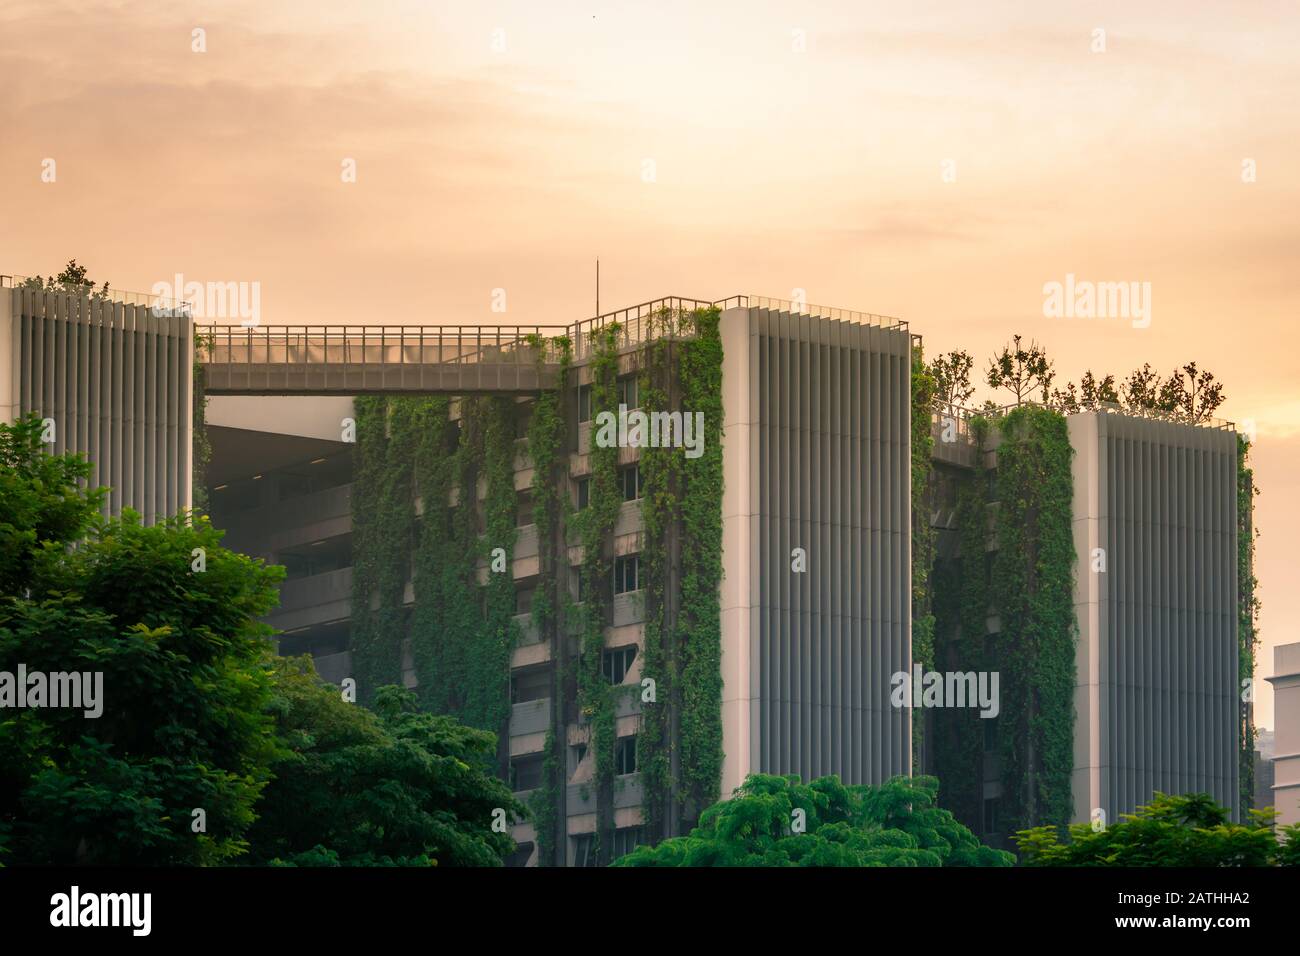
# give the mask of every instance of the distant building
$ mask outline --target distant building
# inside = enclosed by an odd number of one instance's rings
[[[1274,772],[1273,793],[1273,804],[1279,812],[1278,824],[1300,823],[1300,642],[1275,647],[1274,674],[1266,678],[1274,687],[1274,750],[1272,762]]]

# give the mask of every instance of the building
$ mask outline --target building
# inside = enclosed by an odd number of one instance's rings
[[[1207,791],[1238,813],[1236,438],[1229,427],[1160,421],[1104,409],[1067,416],[1023,412],[1024,435],[955,408],[935,413],[928,494],[912,500],[912,335],[895,319],[738,296],[718,303],[668,299],[568,326],[207,329],[200,354],[209,401],[197,428],[213,451],[205,480],[212,515],[230,547],[287,567],[274,625],[283,654],[311,653],[327,680],[412,686],[428,705],[500,731],[499,771],[542,813],[516,830],[519,863],[603,862],[642,841],[685,832],[702,807],[758,771],[871,783],[916,770],[940,774],[945,805],[993,843],[1022,823],[1116,817],[1161,791]],[[54,448],[84,451],[113,492],[107,510],[135,507],[150,521],[190,506],[193,328],[185,314],[149,302],[52,293],[9,281],[0,291],[0,402],[7,420],[32,410],[53,421]],[[942,672],[1002,675],[1000,715],[896,706],[891,681],[913,669],[914,563],[924,562],[935,623],[932,665]],[[597,442],[602,414],[707,411],[702,448]],[[1024,603],[1015,582],[1051,546],[1050,615]],[[534,452],[538,417],[557,421],[556,440],[540,470]],[[1049,452],[1053,470],[1015,493],[1027,457]],[[1031,522],[1007,505],[1027,497],[1040,509]],[[916,531],[933,529],[933,544],[913,553]]]
[[[93,465],[92,485],[113,488],[104,508],[112,515],[133,507],[148,523],[191,507],[193,380],[193,323],[186,309],[149,296],[126,293],[82,294],[45,290],[23,277],[0,276],[0,420],[8,422],[35,412],[46,422],[53,452],[83,452]]]
[[[1272,786],[1273,804],[1278,812],[1277,823],[1282,824],[1300,823],[1300,642],[1275,647],[1274,674],[1266,679],[1272,683],[1274,690],[1274,732],[1272,762],[1274,777]]]

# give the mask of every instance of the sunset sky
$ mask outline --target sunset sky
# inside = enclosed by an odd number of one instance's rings
[[[1263,644],[1258,673],[1273,673],[1273,644],[1300,641],[1300,477],[1300,387],[1294,354],[1300,333],[1300,12],[1293,2],[936,3],[794,2],[337,2],[71,3],[4,0],[0,19],[0,273],[51,273],[75,256],[96,280],[141,292],[170,279],[260,283],[262,323],[568,323],[593,313],[593,260],[601,258],[601,303],[606,310],[670,294],[712,299],[742,292],[789,298],[904,317],[932,352],[966,347],[980,364],[1014,332],[1044,343],[1064,380],[1090,369],[1122,376],[1147,361],[1163,372],[1194,359],[1226,385],[1222,418],[1255,422]],[[1151,282],[1151,324],[1043,317],[1043,285],[1070,275],[1086,280]],[[1272,695],[1261,681],[1256,720],[1272,727]],[[507,313],[490,311],[496,288],[507,290]],[[356,183],[340,176],[344,160],[356,160]],[[42,182],[45,159],[55,159],[56,181]],[[193,52],[195,28],[205,30],[206,52]]]

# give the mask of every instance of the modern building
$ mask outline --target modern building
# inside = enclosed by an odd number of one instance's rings
[[[1274,733],[1272,761],[1274,776],[1272,787],[1273,806],[1278,810],[1278,824],[1300,824],[1300,642],[1275,646],[1274,674],[1266,679],[1272,683],[1274,691]]]
[[[48,290],[20,276],[0,276],[0,420],[8,422],[35,412],[45,421],[53,452],[83,452],[93,465],[92,485],[112,487],[105,512],[115,514],[130,506],[150,522],[191,506],[193,371],[193,324],[187,310],[152,297],[127,293],[81,294]]]
[[[686,828],[710,794],[727,795],[751,772],[836,775],[853,784],[914,772],[939,772],[954,812],[989,840],[1005,838],[1006,721],[940,719],[892,704],[891,679],[913,666],[913,508],[937,533],[930,588],[937,615],[938,668],[1007,669],[1019,661],[1007,609],[990,599],[999,559],[999,435],[979,433],[969,412],[935,413],[930,495],[912,502],[912,357],[915,338],[895,319],[743,296],[715,303],[668,299],[554,329],[410,326],[219,328],[197,356],[188,316],[142,297],[70,296],[0,279],[0,409],[8,421],[33,410],[52,422],[53,448],[86,452],[115,512],[133,506],[150,521],[190,506],[194,358],[203,363],[208,404],[198,426],[212,450],[205,481],[212,516],[230,547],[287,567],[274,625],[283,654],[311,653],[327,680],[387,678],[427,692],[443,626],[491,643],[499,637],[500,594],[509,592],[509,641],[496,699],[472,705],[502,717],[499,767],[523,797],[545,796],[552,834],[519,824],[520,862],[592,863]],[[1105,409],[1068,416],[1067,524],[1073,555],[1066,601],[1073,610],[1073,671],[1063,708],[1072,746],[1062,773],[1070,819],[1117,818],[1159,791],[1207,791],[1238,812],[1236,437],[1228,426],[1166,422]],[[691,411],[692,400],[712,409],[717,459],[620,444],[602,467],[596,422],[602,411]],[[552,471],[538,475],[529,441],[531,416],[549,394],[564,423]],[[488,547],[506,507],[512,527],[503,589]],[[551,488],[566,502],[548,536],[538,528],[536,502]],[[593,503],[613,493],[617,499],[597,537],[583,539]],[[1279,720],[1276,793],[1300,788],[1282,769],[1292,747]],[[598,608],[600,659],[583,651],[584,608]],[[608,728],[582,674],[596,674],[612,689]],[[721,578],[700,593],[701,556],[718,554]],[[459,591],[429,592],[426,582],[444,572],[458,577]],[[532,610],[550,594],[560,600],[549,624]],[[706,333],[682,320],[717,309]],[[553,339],[568,339],[571,365],[556,361]],[[437,469],[467,459],[473,467],[448,477]],[[1023,757],[1031,775],[1043,757],[1029,745]],[[471,623],[446,615],[463,605]]]

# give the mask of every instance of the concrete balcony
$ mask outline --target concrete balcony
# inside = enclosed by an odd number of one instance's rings
[[[255,542],[259,546],[252,549],[259,553],[266,546],[275,551],[350,532],[352,528],[351,515],[352,484],[346,484],[264,506],[241,513],[225,523],[226,538],[222,545],[234,549],[251,548]]]
[[[352,675],[352,668],[351,655],[349,651],[320,656],[313,659],[318,675],[323,679],[331,683],[340,684],[342,680]]]
[[[549,728],[551,720],[551,698],[542,699],[513,704],[509,727],[510,736],[514,737],[544,732]]]
[[[280,606],[266,617],[266,622],[277,628],[286,631],[350,618],[353,569],[349,567],[281,583]]]

